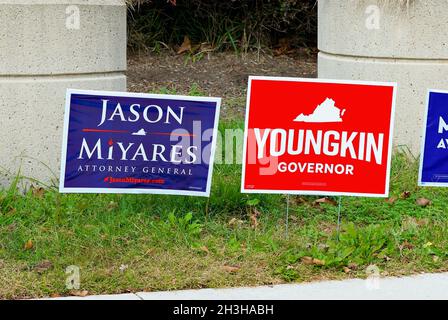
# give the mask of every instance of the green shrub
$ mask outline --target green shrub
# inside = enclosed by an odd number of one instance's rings
[[[131,0],[130,4],[128,24],[129,30],[129,46],[134,49],[150,48],[154,49],[163,46],[179,45],[183,42],[184,36],[188,36],[194,44],[206,43],[216,50],[243,50],[258,49],[262,47],[270,47],[287,42],[288,46],[295,47],[304,46],[315,46],[317,23],[317,7],[316,0],[233,0],[229,1],[215,0]]]

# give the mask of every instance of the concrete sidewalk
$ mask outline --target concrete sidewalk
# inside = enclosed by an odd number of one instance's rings
[[[383,299],[390,300],[394,299],[429,300],[448,300],[448,273],[443,274],[427,274],[409,277],[397,278],[371,278],[367,280],[352,280],[319,282],[304,284],[294,284],[258,287],[252,288],[218,289],[187,290],[183,291],[141,293],[104,296],[91,296],[83,298],[76,297],[58,298],[60,300],[102,300],[106,299],[117,300],[239,300],[312,300],[316,299],[327,300],[378,300]]]

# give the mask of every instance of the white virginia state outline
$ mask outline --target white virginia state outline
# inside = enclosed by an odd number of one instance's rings
[[[139,130],[138,131],[131,134],[131,135],[136,136],[146,136],[147,134],[147,133],[143,128]]]
[[[326,98],[325,101],[318,105],[311,114],[305,115],[302,113],[294,119],[294,122],[317,123],[328,123],[343,122],[342,118],[347,110],[342,108],[342,110],[335,105],[336,101],[330,98]]]

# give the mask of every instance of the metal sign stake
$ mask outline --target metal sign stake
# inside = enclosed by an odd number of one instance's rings
[[[340,236],[341,220],[341,212],[342,198],[343,197],[339,196],[338,201],[338,214],[337,231],[337,240],[339,241]]]
[[[288,193],[286,199],[287,203],[286,210],[286,239],[290,238],[289,237],[289,206],[290,196]]]

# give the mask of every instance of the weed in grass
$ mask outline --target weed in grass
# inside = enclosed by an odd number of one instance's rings
[[[158,95],[159,94],[176,95],[177,94],[177,90],[175,88],[171,88],[163,87],[161,89],[160,87],[157,91]]]
[[[154,239],[163,239],[163,242],[179,243],[183,243],[191,246],[193,242],[198,239],[203,227],[203,225],[197,221],[193,220],[193,214],[190,212],[183,216],[177,216],[173,211],[168,214],[166,221],[164,222],[155,221],[151,222],[152,231],[154,232]]]
[[[198,84],[194,83],[190,86],[189,96],[204,96],[206,95],[200,88]]]

